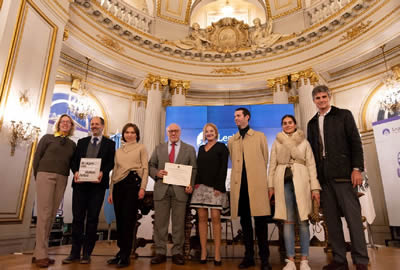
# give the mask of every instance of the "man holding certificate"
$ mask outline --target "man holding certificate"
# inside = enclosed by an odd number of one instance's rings
[[[154,229],[154,239],[156,247],[156,256],[152,258],[151,264],[159,264],[166,261],[168,234],[168,230],[171,210],[172,212],[172,238],[173,242],[172,253],[172,260],[174,264],[181,265],[185,263],[183,255],[185,214],[188,197],[192,190],[196,176],[196,155],[194,147],[185,143],[180,140],[181,130],[177,124],[172,124],[167,127],[168,142],[158,145],[155,149],[149,161],[149,174],[155,180],[153,197],[154,201],[155,218]]]
[[[63,264],[67,264],[79,261],[83,264],[88,264],[97,238],[97,228],[99,215],[103,202],[105,194],[105,190],[109,187],[109,174],[114,166],[115,144],[113,141],[103,136],[104,123],[104,119],[100,117],[92,117],[90,125],[92,135],[78,140],[77,147],[71,163],[72,170],[74,174],[74,180],[72,184],[73,189],[72,208],[73,217],[72,230],[72,248],[69,256],[63,260]],[[82,256],[81,258],[81,251],[83,247]],[[86,229],[84,229],[85,225],[86,218]]]

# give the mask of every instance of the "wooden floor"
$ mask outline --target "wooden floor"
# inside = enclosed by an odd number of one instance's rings
[[[186,262],[185,266],[177,266],[172,263],[170,257],[165,264],[151,266],[150,262],[153,251],[151,244],[149,244],[144,248],[139,248],[137,252],[139,254],[139,258],[132,260],[130,266],[123,269],[132,269],[145,270],[149,269],[156,270],[173,270],[177,269],[186,270],[199,270],[212,269],[231,270],[238,269],[237,265],[239,264],[243,255],[243,247],[239,245],[222,246],[223,265],[219,267],[215,267],[211,257],[206,265],[199,264],[196,260]],[[114,255],[118,249],[115,242],[109,243],[106,241],[98,241],[92,256],[92,261],[90,265],[81,265],[78,263],[67,265],[62,265],[60,261],[68,255],[71,246],[52,247],[50,253],[52,258],[56,260],[55,264],[48,269],[61,269],[65,270],[70,269],[78,270],[89,269],[116,269],[115,267],[107,266],[106,261]],[[400,269],[400,248],[395,248],[380,247],[377,249],[369,249],[370,259],[370,264],[369,269],[386,270],[396,270]],[[0,270],[13,270],[40,269],[31,263],[32,252],[28,252],[21,254],[16,254],[0,256]],[[320,269],[326,264],[328,259],[322,248],[311,247],[309,261],[312,269]],[[284,265],[280,261],[278,247],[270,247],[271,252],[270,261],[274,270],[282,269]],[[209,253],[213,253],[211,244],[209,248]],[[257,267],[249,268],[249,270],[259,269],[257,264]],[[348,256],[349,263],[351,263],[350,255]],[[351,264],[350,269],[355,269]]]

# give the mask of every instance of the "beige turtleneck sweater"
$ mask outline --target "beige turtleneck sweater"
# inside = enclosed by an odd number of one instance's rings
[[[115,157],[115,164],[112,175],[111,179],[110,188],[110,192],[112,195],[113,186],[117,183],[122,180],[128,175],[130,171],[136,171],[138,175],[142,178],[141,188],[146,189],[148,178],[148,155],[145,146],[134,141],[135,142],[126,143],[121,146],[116,152]]]

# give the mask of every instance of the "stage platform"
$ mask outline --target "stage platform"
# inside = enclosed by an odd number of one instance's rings
[[[137,250],[139,257],[131,260],[131,266],[123,269],[154,270],[173,270],[177,269],[188,270],[203,270],[210,269],[231,270],[238,269],[237,265],[239,264],[243,255],[243,246],[238,244],[232,245],[223,245],[221,250],[223,258],[223,262],[222,266],[216,267],[213,263],[213,257],[209,258],[209,262],[205,265],[199,264],[198,259],[188,260],[184,266],[179,266],[172,264],[170,257],[164,264],[154,266],[149,263],[153,252],[152,244],[148,244],[143,248]],[[92,256],[92,261],[90,265],[82,265],[78,263],[67,265],[62,265],[62,259],[66,257],[71,249],[69,245],[50,248],[50,257],[55,259],[57,262],[48,269],[76,270],[99,269],[116,269],[115,267],[106,265],[106,261],[114,255],[118,249],[115,241],[110,242],[106,241],[98,241]],[[370,261],[369,269],[384,270],[393,270],[400,269],[400,249],[396,248],[379,246],[377,249],[369,249]],[[4,255],[0,256],[0,270],[15,270],[40,269],[31,263],[32,252],[25,252],[21,254]],[[311,247],[309,261],[312,269],[322,269],[322,266],[326,264],[329,259],[321,247]],[[284,265],[280,260],[277,246],[270,247],[271,253],[270,261],[274,270],[282,269]],[[350,265],[350,269],[355,269],[351,262],[350,254],[348,252],[348,258]],[[209,243],[209,254],[213,255],[212,245]],[[259,269],[259,262],[257,262],[257,266],[249,269],[250,270]]]

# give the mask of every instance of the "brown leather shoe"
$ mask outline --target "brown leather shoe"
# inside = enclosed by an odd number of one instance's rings
[[[151,259],[151,264],[160,264],[166,261],[166,255],[158,254],[156,256]]]
[[[46,258],[50,261],[49,262],[50,265],[55,264],[55,260],[50,258]],[[36,263],[36,257],[32,257],[32,263]]]
[[[368,265],[364,264],[355,264],[356,268],[356,270],[367,270],[368,269]]]
[[[50,264],[49,261],[49,259],[47,258],[43,258],[45,259],[35,259],[35,263],[37,267],[42,268],[48,268]]]
[[[185,260],[183,255],[179,254],[176,254],[172,256],[172,262],[177,265],[183,265],[185,264]]]

